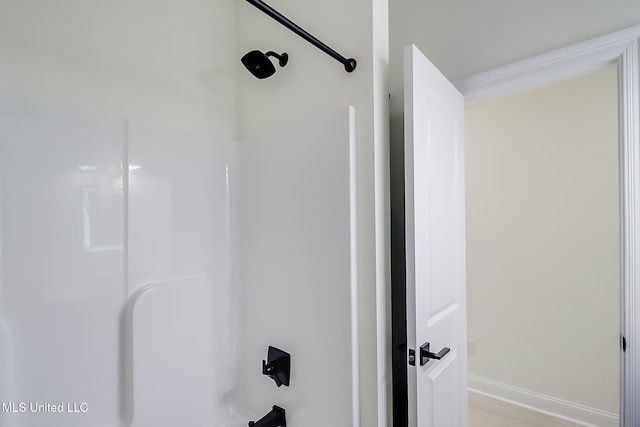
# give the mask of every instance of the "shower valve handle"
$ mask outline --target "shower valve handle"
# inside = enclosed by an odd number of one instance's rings
[[[290,363],[291,358],[289,353],[283,351],[275,347],[269,346],[267,360],[262,360],[262,373],[273,379],[278,387],[283,386],[281,385],[289,386],[290,376]]]

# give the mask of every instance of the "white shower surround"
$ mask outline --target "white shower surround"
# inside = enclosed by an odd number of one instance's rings
[[[15,427],[48,425],[83,426],[174,426],[178,423],[199,426],[244,425],[263,416],[274,403],[286,408],[291,421],[307,426],[322,425],[327,408],[334,408],[337,424],[358,424],[358,376],[355,244],[354,111],[349,108],[277,135],[237,143],[214,141],[211,137],[189,135],[127,120],[89,113],[36,99],[3,93],[0,102],[0,296],[1,306],[0,401],[18,403],[87,404],[88,411],[77,413],[0,413],[2,426]],[[259,371],[269,343],[292,353],[292,387],[279,389]]]

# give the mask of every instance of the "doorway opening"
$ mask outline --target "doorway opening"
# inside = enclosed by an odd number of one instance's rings
[[[636,426],[640,412],[636,410],[637,395],[640,391],[640,376],[636,375],[640,362],[640,323],[637,319],[637,309],[640,305],[640,261],[636,255],[640,246],[640,231],[638,227],[640,210],[640,125],[640,98],[637,91],[640,86],[640,26],[637,26],[470,77],[456,82],[456,87],[464,94],[466,105],[555,83],[615,64],[618,72],[619,153],[620,247],[620,347],[620,395],[619,426]],[[403,167],[402,138],[394,138],[390,152],[391,169],[392,281],[393,379],[393,405],[395,425],[403,425],[403,417],[407,409],[406,389],[402,389],[402,381],[406,381],[406,369],[407,351],[402,339],[407,333],[402,303],[404,292],[403,240],[404,236],[403,218],[404,196],[402,189]],[[391,117],[391,135],[402,135],[402,118]],[[597,367],[597,346],[593,365]],[[592,347],[584,350],[595,352]]]
[[[510,426],[515,427],[535,421],[536,425],[580,425],[584,423],[606,427],[619,426],[620,274],[617,69],[611,66],[606,69],[544,87],[468,106],[465,112],[466,172],[467,272],[470,426],[498,425],[508,416]]]

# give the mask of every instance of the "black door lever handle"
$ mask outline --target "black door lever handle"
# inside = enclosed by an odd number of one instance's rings
[[[420,366],[423,366],[431,359],[441,360],[443,357],[450,352],[450,348],[446,347],[437,353],[430,352],[430,344],[431,343],[427,342],[420,347]]]

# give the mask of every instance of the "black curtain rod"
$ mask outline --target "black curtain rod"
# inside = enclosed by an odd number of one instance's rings
[[[355,70],[357,63],[354,58],[346,58],[335,51],[323,43],[280,13],[260,0],[246,0],[251,4],[265,13],[309,42],[343,64],[346,71],[351,72]]]

